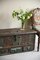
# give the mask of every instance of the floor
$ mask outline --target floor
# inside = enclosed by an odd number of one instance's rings
[[[4,56],[0,56],[0,60],[40,60],[40,50],[39,52],[35,52],[31,51],[33,52],[28,52],[15,54],[8,55]]]

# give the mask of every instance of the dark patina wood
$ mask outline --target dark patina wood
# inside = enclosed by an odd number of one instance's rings
[[[16,29],[0,29],[0,36],[6,36],[10,35],[8,36],[15,35],[25,34],[29,34],[36,33],[38,32],[34,30],[29,29],[31,30],[24,29],[26,30]]]
[[[31,51],[34,50],[35,42],[35,36],[37,33],[37,31],[31,30],[26,30],[28,29],[23,30],[19,29],[0,29],[0,55],[3,54],[9,54],[13,52],[14,53],[23,52],[27,51]]]

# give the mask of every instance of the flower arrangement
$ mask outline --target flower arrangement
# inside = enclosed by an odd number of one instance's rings
[[[19,21],[20,19],[22,22],[22,29],[24,24],[24,23],[29,20],[32,16],[32,12],[23,11],[22,9],[19,10],[15,11],[17,10],[13,10],[12,15],[13,18],[17,17]]]

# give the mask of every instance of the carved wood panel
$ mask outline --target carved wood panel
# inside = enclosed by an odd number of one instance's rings
[[[0,44],[0,47],[1,49],[0,49],[0,54],[9,54],[13,52],[13,53],[18,53],[19,52],[31,51],[31,50],[34,50],[34,42],[35,42],[35,38],[34,37],[35,35],[34,34],[27,34],[27,35],[26,34],[23,34],[23,35],[12,35],[12,36],[4,36],[4,37],[0,37],[0,42],[1,44]],[[1,43],[2,42],[2,43]],[[1,48],[2,47],[2,48]]]

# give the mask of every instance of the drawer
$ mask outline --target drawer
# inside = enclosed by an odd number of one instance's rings
[[[17,48],[12,48],[10,49],[10,53],[14,54],[12,53],[18,53],[22,52],[22,47],[15,47]]]
[[[29,51],[33,51],[34,49],[34,47],[30,45],[23,47],[23,51],[25,52]]]

